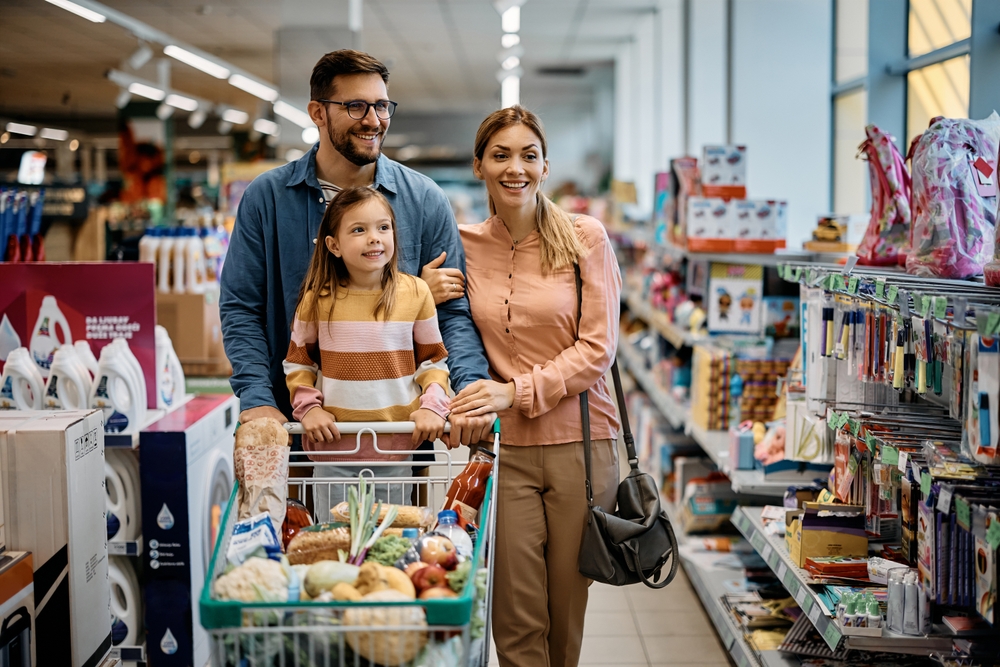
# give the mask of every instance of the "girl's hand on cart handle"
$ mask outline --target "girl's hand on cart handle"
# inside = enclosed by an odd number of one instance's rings
[[[421,408],[411,413],[410,420],[414,422],[415,426],[412,434],[412,442],[414,446],[419,446],[423,441],[428,440],[432,442],[440,438],[444,435],[444,428],[446,420],[432,410]]]
[[[316,406],[308,411],[302,418],[301,423],[306,435],[315,442],[335,442],[339,441],[341,436],[334,419],[332,415],[325,410],[321,406]]]
[[[513,382],[502,383],[489,380],[478,380],[464,387],[451,402],[451,413],[465,414],[469,416],[480,416],[492,412],[498,412],[512,406],[515,396],[515,386]]]
[[[245,424],[256,419],[267,418],[269,417],[275,419],[282,424],[286,422],[286,417],[276,408],[272,406],[264,405],[248,409],[241,412],[239,418],[239,423]]]

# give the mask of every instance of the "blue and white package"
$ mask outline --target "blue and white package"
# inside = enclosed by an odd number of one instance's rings
[[[227,552],[227,561],[235,566],[242,564],[247,557],[260,548],[265,550],[269,558],[280,561],[281,544],[278,539],[271,520],[269,512],[264,512],[248,519],[238,522],[234,525],[233,534]]]

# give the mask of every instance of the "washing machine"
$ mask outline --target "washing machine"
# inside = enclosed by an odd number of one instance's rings
[[[144,556],[146,568],[145,601],[146,655],[150,666],[204,666],[209,660],[208,634],[201,628],[198,603],[223,512],[230,498],[234,482],[233,463],[234,433],[239,411],[238,399],[232,396],[207,395],[195,397],[142,432],[139,445]]]

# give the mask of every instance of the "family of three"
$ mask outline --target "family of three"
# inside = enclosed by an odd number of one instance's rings
[[[493,420],[501,418],[501,467],[494,579],[493,631],[499,659],[504,666],[565,666],[578,664],[590,581],[578,572],[577,560],[588,514],[579,394],[589,390],[594,503],[613,510],[618,480],[616,440],[619,424],[605,377],[617,345],[621,276],[603,225],[589,216],[571,216],[551,203],[540,190],[548,174],[547,143],[540,120],[519,105],[494,112],[483,121],[475,137],[473,172],[486,185],[492,217],[480,224],[457,226],[446,196],[430,179],[387,158],[380,150],[397,103],[388,99],[388,69],[366,53],[342,49],[323,56],[312,71],[309,114],[320,129],[320,140],[305,157],[261,175],[248,187],[240,205],[222,278],[221,312],[226,352],[233,366],[232,386],[241,401],[241,423],[263,417],[303,422],[302,448],[314,451],[354,448],[336,430],[337,421],[415,421],[415,433],[378,446],[398,451],[399,473],[406,476],[420,456],[412,451],[442,436],[446,420],[452,424],[448,442],[452,447],[490,441]]]

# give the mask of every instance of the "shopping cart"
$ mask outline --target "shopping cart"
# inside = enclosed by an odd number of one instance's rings
[[[481,511],[480,532],[474,548],[472,574],[458,598],[389,602],[328,602],[249,603],[214,599],[214,583],[227,569],[226,555],[236,520],[236,487],[225,512],[200,599],[200,622],[210,635],[211,664],[216,667],[355,667],[382,665],[393,667],[487,667],[489,659],[490,626],[499,460],[499,419],[493,429],[495,460]],[[334,465],[355,466],[377,490],[410,505],[411,489],[416,488],[428,507],[441,508],[454,476],[465,464],[452,461],[451,451],[434,451],[426,477],[412,475],[389,477],[375,476],[377,468],[399,468],[400,462],[343,461]],[[412,433],[414,422],[336,424],[342,435],[356,434],[356,447],[348,452],[323,452],[324,463],[308,461],[306,453],[291,453],[290,469],[314,469],[333,463],[333,457],[359,453],[362,435],[370,434],[377,453],[399,455],[399,451],[384,451],[378,447],[376,434]],[[358,483],[358,475],[347,477],[289,477],[289,497],[313,498],[338,487],[343,491]],[[289,433],[303,433],[301,424],[286,424]],[[329,509],[317,507],[318,518],[322,520]]]

